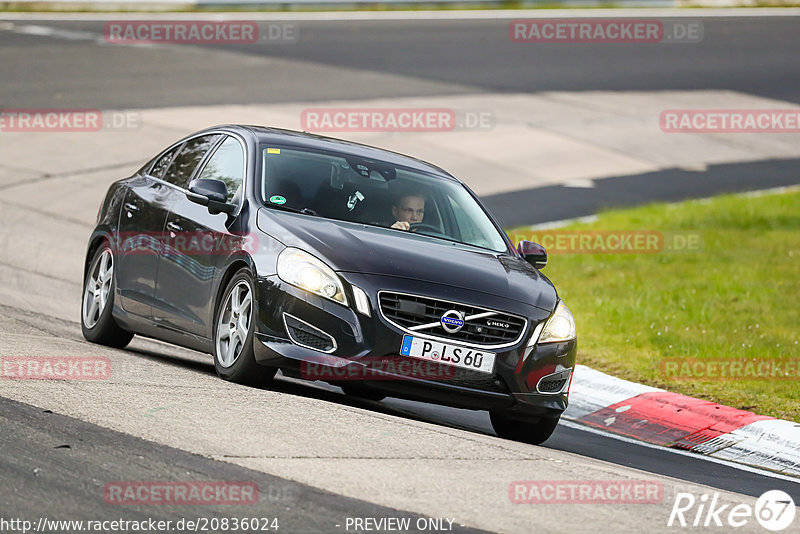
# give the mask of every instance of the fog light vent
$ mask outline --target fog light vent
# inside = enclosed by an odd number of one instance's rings
[[[540,379],[537,385],[537,392],[545,394],[559,394],[567,387],[572,370],[571,368],[551,374],[545,376]]]
[[[328,334],[306,322],[284,312],[283,317],[288,335],[292,342],[300,346],[327,353],[333,352],[337,346],[334,338]]]

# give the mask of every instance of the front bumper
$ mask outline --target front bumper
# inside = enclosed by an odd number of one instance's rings
[[[530,348],[526,347],[537,326],[549,317],[549,312],[513,300],[477,292],[401,278],[351,273],[339,273],[343,279],[349,302],[354,303],[351,284],[364,290],[370,301],[371,317],[366,316],[352,309],[286,284],[276,276],[260,278],[257,283],[257,301],[255,355],[258,363],[281,368],[286,375],[338,384],[357,379],[359,387],[380,390],[391,396],[477,410],[503,411],[522,418],[552,417],[560,415],[567,407],[569,383],[577,352],[577,340],[560,343],[537,344]],[[378,308],[378,290],[415,294],[512,313],[528,319],[524,334],[517,344],[499,349],[484,349],[497,353],[494,372],[488,374],[398,355],[405,332],[386,321]],[[469,347],[466,343],[440,337],[442,342]]]

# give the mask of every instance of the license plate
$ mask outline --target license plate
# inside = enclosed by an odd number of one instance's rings
[[[416,337],[409,335],[404,335],[400,353],[402,355],[431,361],[484,373],[492,374],[496,355],[497,354],[490,352],[447,344]]]

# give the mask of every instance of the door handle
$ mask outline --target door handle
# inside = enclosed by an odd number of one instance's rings
[[[183,228],[179,225],[178,224],[173,222],[169,222],[168,224],[167,222],[167,228],[172,231],[175,232],[182,232]]]
[[[139,206],[135,204],[129,202],[124,204],[125,209],[129,211],[130,212],[139,212],[140,210]]]

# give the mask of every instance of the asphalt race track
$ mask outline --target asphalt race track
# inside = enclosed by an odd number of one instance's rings
[[[522,45],[508,41],[508,20],[456,21],[297,21],[299,40],[292,44],[215,45],[235,54],[223,68],[215,61],[185,63],[179,54],[164,52],[149,60],[146,70],[126,49],[88,45],[84,39],[45,39],[34,34],[2,33],[4,77],[2,104],[8,107],[38,106],[57,98],[62,104],[77,107],[126,108],[235,103],[264,103],[485,92],[668,90],[715,89],[739,91],[800,104],[800,78],[795,51],[799,40],[796,17],[690,17],[703,23],[704,37],[701,43],[649,44],[609,44],[602,47],[577,44]],[[45,18],[25,23],[103,36],[103,21],[49,21]],[[261,70],[248,62],[248,55],[279,60],[269,70]],[[392,75],[391,83],[380,83],[365,76],[371,72]]]
[[[284,378],[261,390],[218,381],[210,357],[138,337],[125,352],[91,345],[83,341],[78,320],[81,263],[98,204],[110,182],[125,176],[165,143],[141,138],[141,134],[96,133],[77,149],[67,134],[0,134],[0,356],[41,355],[100,356],[109,358],[115,371],[105,383],[0,380],[0,516],[30,519],[163,519],[235,516],[279,517],[281,532],[346,532],[347,518],[447,518],[456,532],[593,532],[674,531],[665,526],[676,492],[719,492],[724,503],[750,502],[769,489],[782,489],[800,503],[800,482],[788,478],[630,442],[565,424],[540,448],[494,437],[486,414],[391,399],[378,403],[347,398],[336,387]],[[296,44],[115,47],[102,42],[102,20],[30,20],[0,13],[0,108],[85,108],[143,110],[158,121],[164,139],[185,136],[184,117],[235,105],[274,106],[331,101],[359,103],[367,99],[441,99],[550,92],[598,98],[596,94],[722,91],[770,102],[777,108],[800,105],[800,17],[700,17],[705,33],[702,43],[657,45],[522,45],[509,42],[504,20],[296,20],[301,36]],[[587,187],[545,181],[511,191],[480,192],[507,227],[590,215],[602,207],[708,196],[721,192],[753,190],[800,184],[800,157],[795,140],[783,141],[773,156],[725,159],[694,169],[666,163],[651,171],[606,173]],[[511,505],[507,494],[511,481],[537,479],[558,480],[601,479],[656,480],[664,486],[664,501],[657,505]],[[124,481],[251,481],[260,488],[258,506],[117,506],[103,501],[105,484]],[[751,524],[740,531],[763,531]],[[57,167],[72,158],[69,170]]]

